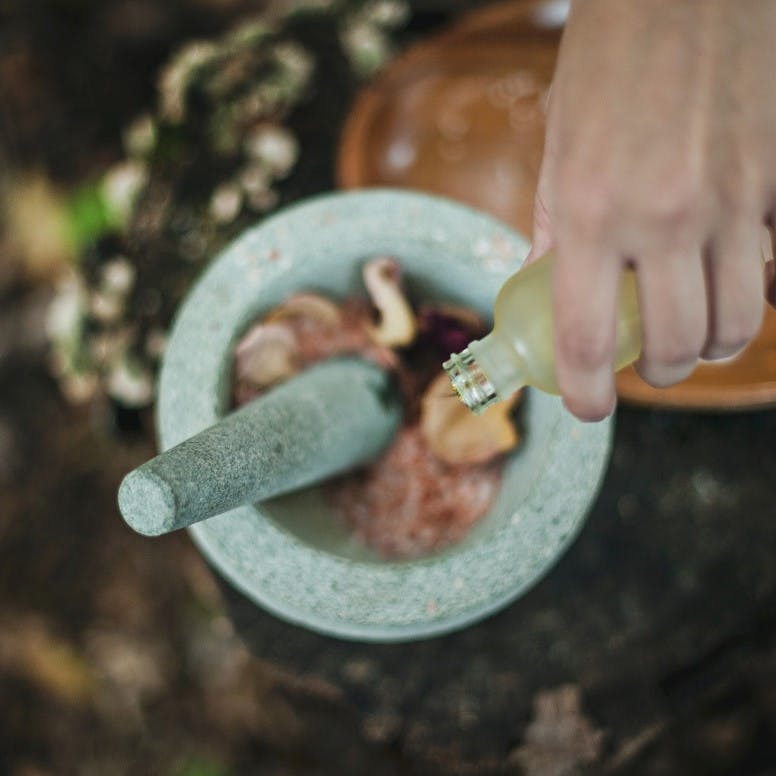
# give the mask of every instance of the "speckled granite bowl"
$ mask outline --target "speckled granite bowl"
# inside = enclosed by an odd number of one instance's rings
[[[333,636],[372,641],[412,640],[461,628],[507,605],[542,577],[568,546],[580,528],[605,470],[610,444],[610,423],[586,425],[574,420],[557,398],[532,391],[524,407],[525,441],[507,463],[503,487],[492,511],[462,543],[437,555],[409,562],[385,562],[358,546],[330,512],[316,487],[258,505],[247,505],[189,528],[201,551],[224,577],[260,606],[289,621]],[[227,409],[233,345],[248,323],[295,291],[314,289],[337,296],[360,293],[360,267],[365,258],[378,254],[396,255],[404,266],[408,284],[416,295],[462,303],[489,315],[500,283],[519,266],[529,247],[524,239],[494,219],[450,201],[406,191],[374,190],[321,196],[289,208],[242,235],[216,259],[184,303],[173,328],[161,375],[157,408],[160,448],[166,450],[215,422]]]

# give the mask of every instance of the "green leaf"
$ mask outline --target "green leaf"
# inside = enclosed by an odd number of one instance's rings
[[[78,188],[72,195],[68,203],[68,219],[72,241],[77,250],[82,249],[113,229],[118,225],[118,220],[103,196],[99,185],[91,184]]]

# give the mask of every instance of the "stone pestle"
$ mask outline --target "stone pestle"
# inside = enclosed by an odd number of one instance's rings
[[[118,492],[119,507],[126,522],[139,533],[152,536],[168,533],[250,502],[265,500],[315,483],[371,460],[385,448],[397,431],[402,415],[400,399],[389,374],[374,364],[354,357],[323,362],[302,372],[189,439],[141,465],[125,477]]]

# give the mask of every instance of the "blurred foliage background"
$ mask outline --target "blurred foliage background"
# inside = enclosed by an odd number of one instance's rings
[[[264,3],[239,0],[1,0],[0,5],[0,773],[24,776],[131,773],[218,776],[235,773],[343,772],[343,767],[395,771],[347,719],[330,711],[336,692],[251,658],[225,614],[220,590],[198,554],[183,535],[150,542],[127,531],[115,508],[115,493],[122,474],[154,453],[150,413],[153,379],[172,311],[208,257],[235,233],[285,201],[333,186],[333,151],[343,112],[359,82],[380,67],[408,13],[398,2]],[[429,25],[446,15],[429,10]]]

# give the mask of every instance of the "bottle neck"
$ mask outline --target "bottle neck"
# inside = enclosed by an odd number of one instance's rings
[[[443,367],[448,374],[454,389],[464,403],[476,414],[481,414],[494,403],[506,399],[525,384],[525,371],[522,361],[512,345],[498,336],[496,332],[492,332],[482,339],[471,342],[467,348],[457,354],[453,354]]]

